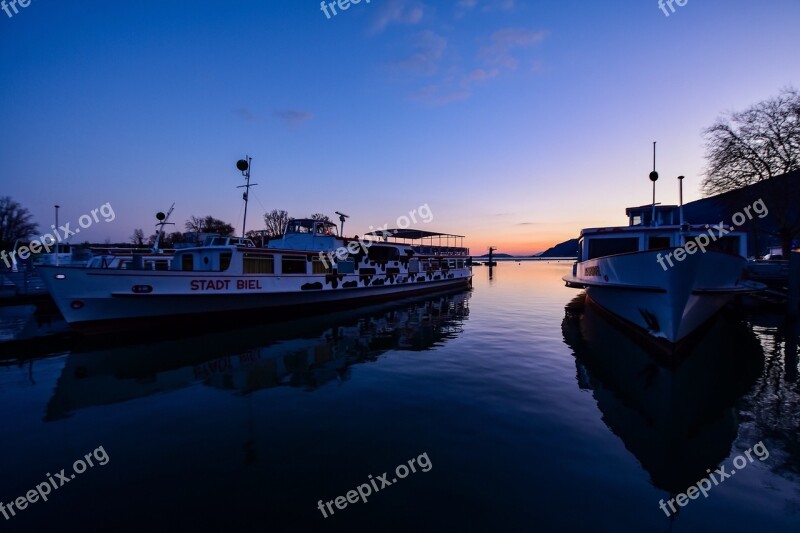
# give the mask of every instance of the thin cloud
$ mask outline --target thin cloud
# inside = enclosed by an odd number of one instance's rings
[[[456,18],[460,18],[469,12],[479,10],[482,12],[489,12],[504,11],[509,12],[514,10],[515,6],[515,0],[458,0],[456,4]]]
[[[499,71],[497,68],[488,70],[479,68],[472,71],[467,75],[467,79],[472,82],[476,82],[485,81],[495,77],[498,75]]]
[[[310,120],[314,117],[313,113],[305,111],[293,110],[279,110],[274,112],[275,116],[283,121],[285,125],[291,128],[295,128]]]
[[[233,113],[243,120],[249,122],[257,121],[258,117],[248,108],[241,107],[243,108],[237,108],[233,110]]]
[[[433,84],[422,88],[409,96],[409,99],[413,101],[420,101],[430,105],[437,106],[445,105],[450,103],[467,99],[471,94],[467,89],[461,88],[455,88],[440,84]]]
[[[491,44],[480,49],[478,53],[478,59],[495,68],[502,69],[516,69],[520,61],[512,54],[518,49],[531,47],[541,42],[545,39],[546,35],[545,31],[537,31],[520,28],[504,28],[493,33],[491,37]]]
[[[371,27],[371,33],[379,33],[385,30],[389,26],[393,24],[401,24],[412,25],[417,24],[424,18],[424,8],[422,4],[414,0],[390,0],[377,9],[377,13]]]
[[[403,59],[390,63],[390,68],[408,71],[415,74],[430,75],[436,72],[443,55],[447,46],[447,39],[429,30],[425,30],[417,33],[413,38],[412,45],[415,51],[410,55]]]

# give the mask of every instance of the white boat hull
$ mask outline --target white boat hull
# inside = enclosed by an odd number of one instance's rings
[[[747,260],[737,255],[714,251],[689,255],[682,261],[664,269],[657,259],[658,255],[664,256],[671,250],[653,250],[597,258],[576,264],[574,274],[563,278],[570,286],[583,286],[591,300],[614,315],[647,332],[650,336],[675,344],[683,340],[711,318],[736,295],[761,289],[756,285],[740,281]]]
[[[333,276],[327,275],[250,275],[234,276],[217,273],[197,273],[165,271],[110,271],[106,269],[50,267],[41,267],[42,275],[53,299],[67,322],[72,326],[91,325],[102,322],[149,318],[228,313],[259,310],[283,311],[295,307],[326,307],[347,302],[389,299],[406,295],[450,289],[470,285],[471,271],[465,268],[439,273],[423,274],[362,276],[357,274]]]

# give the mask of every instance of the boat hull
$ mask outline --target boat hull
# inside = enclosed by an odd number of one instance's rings
[[[688,256],[683,261],[665,269],[663,258],[671,250],[653,250],[602,257],[576,264],[574,275],[563,277],[569,286],[583,286],[593,302],[628,323],[646,332],[653,338],[677,345],[710,319],[736,295],[761,290],[759,285],[740,281],[747,260],[737,255],[714,251]]]
[[[73,328],[86,332],[105,330],[111,325],[116,328],[123,322],[133,322],[145,319],[225,315],[244,312],[260,311],[259,317],[280,317],[300,310],[327,311],[343,306],[351,307],[363,303],[396,299],[411,295],[469,287],[472,273],[467,269],[460,269],[446,274],[384,277],[342,276],[333,279],[329,276],[199,276],[176,272],[108,272],[101,269],[75,269],[44,267],[44,278],[52,297],[65,319]]]

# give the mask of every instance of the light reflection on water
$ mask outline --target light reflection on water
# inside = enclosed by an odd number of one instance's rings
[[[0,368],[0,413],[7,429],[0,450],[3,459],[0,501],[11,501],[39,481],[45,471],[59,470],[102,443],[111,459],[107,466],[89,472],[44,505],[36,504],[14,519],[14,526],[39,530],[86,516],[114,530],[175,529],[250,531],[272,529],[517,531],[580,529],[707,531],[709,523],[728,530],[792,531],[800,522],[798,502],[800,407],[797,373],[797,335],[775,314],[722,315],[680,366],[667,369],[583,302],[579,292],[565,287],[560,280],[570,263],[501,262],[497,268],[475,267],[474,291],[225,332],[204,332],[148,343],[74,346],[68,355]],[[708,499],[693,501],[671,523],[658,508],[658,501],[685,490],[711,469],[763,439],[771,457],[715,489]],[[425,451],[434,467],[426,474],[416,474],[325,520],[316,508],[318,499],[331,499]]]

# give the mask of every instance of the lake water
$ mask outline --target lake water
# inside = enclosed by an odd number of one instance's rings
[[[476,267],[473,291],[232,331],[195,331],[189,324],[171,340],[125,345],[77,343],[68,354],[0,367],[1,454],[0,499],[6,506],[38,485],[46,497],[0,520],[4,531],[606,531],[800,531],[800,386],[797,356],[798,331],[787,327],[779,315],[723,313],[678,368],[666,368],[579,298],[582,292],[564,287],[559,278],[570,270],[570,263],[502,262],[496,268]],[[678,513],[658,507],[722,467],[737,472],[691,499],[673,503]]]

